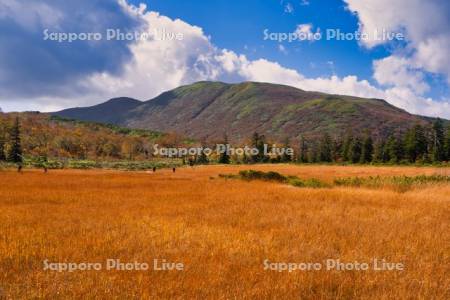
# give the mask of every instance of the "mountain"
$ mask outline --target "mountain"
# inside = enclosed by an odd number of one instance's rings
[[[54,113],[54,115],[70,118],[100,122],[107,122],[132,128],[148,129],[166,132],[177,132],[183,135],[198,139],[214,139],[221,138],[225,132],[233,142],[249,138],[253,132],[263,133],[277,141],[287,137],[296,138],[301,135],[315,137],[327,132],[333,135],[342,135],[351,131],[356,135],[368,130],[376,136],[385,136],[394,132],[403,132],[416,123],[428,124],[432,119],[411,114],[380,99],[370,99],[305,91],[289,86],[265,83],[247,82],[236,84],[203,81],[181,87],[165,92],[153,99],[143,102],[128,98],[119,98],[91,107],[70,109]]]
[[[94,106],[88,107],[81,107],[66,109],[53,114],[61,117],[75,119],[85,121],[90,121],[104,123],[117,124],[115,125],[121,124],[122,120],[123,113],[131,110],[141,105],[143,102],[131,98],[125,97],[111,99],[106,102]]]

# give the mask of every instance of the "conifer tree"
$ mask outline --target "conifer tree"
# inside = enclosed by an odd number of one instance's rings
[[[308,162],[308,154],[307,156],[308,151],[308,147],[306,139],[302,136],[300,136],[299,153],[298,158],[298,162],[304,163]]]
[[[265,138],[264,135],[260,135],[256,132],[255,132],[252,137],[252,146],[258,150],[258,154],[254,155],[252,155],[251,159],[253,163],[264,162],[268,161],[268,158],[264,153]]]
[[[319,150],[319,161],[324,162],[331,162],[332,160],[332,142],[331,138],[328,133],[324,133],[321,139]]]
[[[374,148],[373,161],[379,163],[386,162],[388,159],[386,154],[385,147],[386,143],[385,143],[384,139],[379,139],[375,144]]]
[[[405,147],[406,155],[410,162],[415,162],[420,159],[422,159],[427,152],[428,145],[424,127],[418,123],[406,133],[405,140]]]
[[[371,135],[367,132],[364,137],[362,144],[362,148],[360,160],[360,163],[368,163],[372,161],[373,149],[373,141]]]
[[[403,147],[402,140],[392,135],[388,140],[385,147],[385,152],[387,156],[387,159],[392,163],[399,163],[402,158],[403,152]]]
[[[0,124],[0,161],[4,161],[6,160],[5,149],[5,145],[6,141],[5,138],[5,134],[4,129],[1,123]]]
[[[312,143],[309,147],[308,145],[307,160],[310,163],[314,163],[318,162],[318,152],[317,148],[318,148],[316,143]]]
[[[226,150],[221,153],[220,152],[219,161],[217,161],[221,164],[229,164],[230,162],[230,158],[229,154]],[[227,134],[225,134],[223,140],[223,146],[224,144],[227,149],[228,142],[228,138]]]
[[[349,158],[352,163],[356,163],[360,162],[362,151],[362,143],[360,138],[359,137],[355,137],[350,144],[348,152]]]
[[[343,145],[342,148],[342,157],[343,161],[351,161],[351,157],[350,148],[353,141],[353,137],[352,134],[348,134],[344,139]]]
[[[438,118],[433,124],[432,139],[432,160],[435,162],[443,161],[446,155],[445,154],[445,137],[444,128],[442,120]]]
[[[450,125],[447,127],[445,140],[444,145],[444,160],[449,161],[450,159]]]
[[[202,147],[203,149],[201,151],[199,156],[198,156],[196,160],[197,164],[208,164],[209,162],[209,160],[205,152],[204,147]]]
[[[284,150],[283,154],[281,155],[280,160],[282,162],[291,162],[293,158],[292,158],[290,154],[289,156],[286,152],[289,147],[290,149],[290,142],[289,138],[286,138],[283,144]]]
[[[23,159],[22,158],[22,151],[20,133],[20,126],[19,119],[20,118],[16,117],[13,127],[11,128],[10,135],[10,141],[11,147],[8,155],[8,159],[10,162],[21,163],[22,163]]]
[[[340,157],[341,157],[342,145],[338,139],[336,138],[335,137],[332,141],[332,161],[336,162],[339,161]]]

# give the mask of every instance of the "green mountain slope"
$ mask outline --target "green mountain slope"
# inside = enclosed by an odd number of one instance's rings
[[[54,114],[61,117],[75,119],[85,121],[89,121],[105,123],[116,124],[120,124],[122,120],[123,113],[137,107],[143,103],[135,99],[124,97],[119,98],[115,98],[111,99],[106,102],[94,106],[88,107],[82,107],[72,108],[60,111]]]
[[[139,103],[133,101],[130,105],[119,110],[107,110],[108,102],[104,103],[100,115],[98,106],[75,110],[66,110],[54,114],[66,117],[102,122],[109,122],[123,126],[169,132],[173,131],[197,139],[205,138],[210,139],[221,138],[225,132],[233,141],[247,139],[254,132],[262,133],[276,140],[280,140],[286,137],[295,138],[301,135],[312,137],[321,135],[325,131],[333,135],[342,135],[350,131],[357,134],[369,129],[374,135],[385,136],[393,132],[403,132],[415,123],[429,123],[431,119],[414,115],[378,99],[369,99],[304,91],[293,87],[266,83],[247,82],[236,84],[229,84],[218,82],[199,82],[166,92],[151,100]]]

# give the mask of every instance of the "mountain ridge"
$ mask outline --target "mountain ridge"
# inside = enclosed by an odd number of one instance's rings
[[[394,106],[382,99],[373,99],[301,90],[291,86],[257,82],[245,82],[233,84],[220,82],[201,81],[164,92],[152,99],[143,102],[130,98],[115,98],[91,107],[67,109],[53,114],[63,117],[91,121],[109,123],[122,126],[168,132],[176,132],[186,136],[198,139],[220,139],[225,133],[233,140],[242,140],[247,138],[254,132],[265,134],[276,140],[306,136],[314,137],[327,132],[332,135],[343,135],[353,130],[357,134],[369,129],[375,136],[385,136],[397,132],[402,133],[416,123],[428,124],[433,118],[425,117],[411,114],[404,110]]]
[[[76,119],[86,121],[93,121],[101,123],[108,123],[117,125],[120,124],[121,116],[120,116],[123,111],[127,111],[138,106],[144,102],[131,98],[127,97],[117,97],[107,100],[107,101],[93,106],[87,107],[78,107],[66,109],[60,111],[52,114],[62,117]]]

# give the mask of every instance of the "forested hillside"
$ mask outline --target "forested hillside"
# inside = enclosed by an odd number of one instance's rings
[[[27,113],[0,113],[0,160],[6,160],[13,161],[18,160],[14,153],[14,136],[18,133],[20,148],[22,157],[42,157],[47,158],[70,159],[138,160],[149,159],[153,143],[166,144],[174,144],[184,142],[177,134],[167,134],[146,130],[137,130],[118,127],[119,126],[64,119],[36,112]]]

